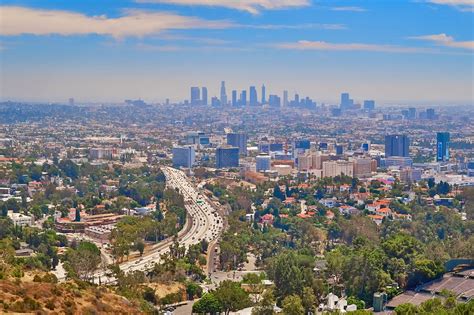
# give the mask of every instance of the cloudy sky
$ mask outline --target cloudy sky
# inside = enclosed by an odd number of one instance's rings
[[[127,98],[141,98],[147,101],[178,100],[189,98],[189,86],[207,86],[211,95],[217,95],[221,79],[226,81],[228,90],[247,88],[252,85],[266,84],[268,93],[281,94],[283,90],[309,96],[319,102],[337,103],[340,92],[347,91],[358,101],[372,97],[381,104],[474,104],[474,0],[370,0],[361,1],[313,0],[17,0],[2,0],[0,7],[0,100],[9,100],[65,102],[71,96],[78,102],[101,101],[117,102]]]

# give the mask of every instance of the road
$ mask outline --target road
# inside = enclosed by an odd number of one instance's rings
[[[182,229],[178,236],[179,243],[187,248],[191,245],[200,243],[204,239],[210,243],[218,239],[224,227],[222,218],[216,210],[210,203],[208,199],[203,197],[197,189],[192,184],[184,173],[180,170],[169,167],[162,168],[166,178],[166,184],[168,188],[177,189],[183,196],[188,216],[191,220],[187,220],[188,226]],[[152,267],[155,262],[159,262],[161,256],[169,251],[169,247],[173,239],[168,239],[157,244],[154,250],[141,258],[121,264],[121,269],[126,272],[137,270],[146,270]],[[96,274],[96,277],[101,276],[101,283],[112,282],[114,279],[107,278],[102,272]]]

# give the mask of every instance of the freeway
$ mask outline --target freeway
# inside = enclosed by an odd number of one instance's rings
[[[166,184],[168,188],[176,189],[183,195],[185,206],[188,216],[187,225],[182,229],[178,235],[178,239],[179,243],[187,248],[191,245],[200,243],[204,239],[210,243],[217,240],[224,227],[223,220],[217,211],[189,180],[185,174],[180,170],[169,167],[162,168],[166,178]],[[154,263],[159,261],[162,254],[167,253],[172,242],[171,237],[157,244],[153,251],[138,259],[121,264],[120,266],[123,271],[146,270],[150,268]],[[104,279],[104,273],[99,273],[95,276],[101,276],[101,283],[113,281],[113,279]]]

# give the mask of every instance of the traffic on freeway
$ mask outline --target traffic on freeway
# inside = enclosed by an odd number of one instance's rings
[[[205,199],[188,179],[183,171],[169,167],[165,167],[162,169],[165,175],[167,187],[178,190],[183,196],[188,217],[191,218],[185,227],[178,234],[178,239],[179,243],[187,248],[191,245],[199,243],[203,240],[211,242],[218,238],[224,226],[223,220],[215,208],[212,207],[206,197]],[[172,242],[171,237],[158,244],[152,252],[138,259],[121,264],[120,266],[123,271],[146,270],[152,267],[154,263],[159,261],[161,255],[169,251],[169,246]],[[113,279],[104,279],[104,275],[101,273],[102,282],[107,282]]]

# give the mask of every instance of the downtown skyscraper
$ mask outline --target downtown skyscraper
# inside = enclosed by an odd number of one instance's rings
[[[202,87],[201,92],[202,90],[201,96],[202,96],[201,100],[201,104],[204,105],[208,105],[208,92],[206,87]]]
[[[256,106],[258,105],[257,92],[255,86],[250,86],[249,91],[249,105],[252,106]]]
[[[191,93],[190,97],[190,101],[191,105],[200,105],[201,100],[200,95],[200,88],[198,87],[191,87],[190,93]]]
[[[223,81],[221,82],[220,95],[220,100],[221,106],[226,106],[227,104],[227,97],[225,85],[225,81]]]

